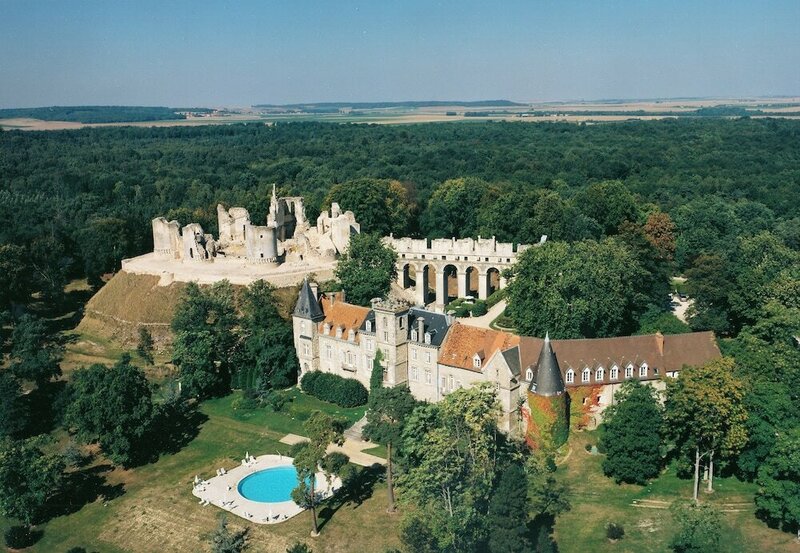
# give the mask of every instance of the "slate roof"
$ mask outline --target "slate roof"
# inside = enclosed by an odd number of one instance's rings
[[[408,337],[411,338],[411,331],[418,328],[418,320],[421,316],[424,320],[424,324],[425,332],[431,333],[431,344],[437,347],[441,346],[451,325],[449,319],[446,315],[429,311],[415,307],[409,308],[408,321]],[[419,337],[419,341],[423,341],[423,337]]]
[[[512,373],[515,377],[519,377],[521,371],[520,362],[519,349],[519,345],[509,349],[502,352],[504,358]]]
[[[548,335],[545,339],[540,350],[540,354],[536,364],[534,381],[530,384],[530,390],[538,395],[545,396],[561,395],[565,389],[564,381],[561,372],[557,358]]]
[[[637,368],[644,363],[651,367],[660,369],[661,373],[681,370],[684,365],[699,366],[721,356],[713,332],[697,332],[693,333],[660,336],[659,334],[649,335],[591,339],[551,340],[551,344],[560,366],[562,377],[570,367],[577,374],[586,367],[593,369],[591,382],[594,383],[594,368],[605,367],[604,382],[610,382],[610,369],[615,363],[622,371],[630,364]],[[520,364],[524,371],[529,367],[534,368],[534,382],[536,378],[536,367],[544,342],[541,338],[529,337],[521,337],[519,346]],[[650,371],[647,378],[657,376]],[[638,378],[638,370],[633,375]]]
[[[439,358],[439,362],[445,365],[470,370],[474,372],[482,372],[482,368],[475,368],[473,360],[473,356],[477,353],[481,353],[482,367],[498,350],[502,351],[509,348],[518,343],[518,337],[508,333],[469,326],[456,322],[451,327],[443,343]]]
[[[301,288],[296,306],[293,314],[295,316],[313,320],[319,319],[323,317],[323,312],[318,301],[317,301],[309,283],[306,279]]]

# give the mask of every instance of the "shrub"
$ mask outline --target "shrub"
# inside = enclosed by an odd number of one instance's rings
[[[479,300],[474,303],[471,311],[473,316],[478,317],[484,315],[488,312],[487,303],[484,301]]]
[[[330,402],[342,407],[354,407],[366,404],[368,397],[368,393],[365,387],[356,379],[343,378],[335,374],[313,371],[303,376],[301,383],[303,391],[321,400]]]
[[[615,523],[611,522],[606,525],[606,535],[609,540],[615,541],[623,538],[625,533],[622,525]]]
[[[505,296],[505,289],[497,290],[488,296],[488,297],[485,301],[488,308],[492,307],[501,301]]]
[[[258,407],[258,403],[255,399],[242,396],[236,398],[232,401],[231,406],[233,410],[250,410],[254,409]]]
[[[86,549],[82,547],[72,547],[66,552],[69,553],[87,553]]]
[[[278,393],[273,393],[268,396],[267,403],[274,412],[280,412],[288,402],[287,398],[284,394]]]
[[[303,543],[295,543],[286,549],[286,553],[313,553],[313,551],[307,544]]]
[[[23,549],[34,544],[35,540],[35,536],[27,526],[12,526],[6,531],[4,536],[6,545],[12,549]]]

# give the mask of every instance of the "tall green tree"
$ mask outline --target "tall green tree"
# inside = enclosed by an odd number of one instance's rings
[[[60,361],[61,357],[61,348],[48,332],[44,321],[28,314],[26,314],[19,318],[13,329],[11,337],[12,344],[11,355],[12,359],[11,370],[14,375],[21,379],[35,382],[40,389],[53,378],[61,375]]]
[[[204,289],[193,283],[188,284],[173,316],[172,327],[175,334],[173,357],[180,370],[182,387],[190,397],[206,398],[229,390],[232,365],[236,351],[237,337],[234,331],[237,321],[232,287],[228,281],[222,281]]]
[[[319,535],[316,509],[319,501],[316,489],[316,473],[320,468],[325,469],[329,464],[325,462],[327,447],[332,444],[341,445],[344,441],[344,426],[343,421],[318,411],[313,413],[303,424],[304,433],[310,440],[302,444],[295,453],[293,462],[298,474],[299,484],[292,492],[292,499],[310,509],[312,513],[312,535]]]
[[[605,427],[602,442],[606,450],[606,455],[602,464],[604,473],[619,482],[645,484],[649,479],[657,477],[663,464],[662,455],[662,433],[663,414],[654,388],[635,380],[625,381],[615,396],[616,402],[604,411]]]
[[[153,355],[154,343],[152,335],[146,327],[143,326],[138,329],[138,337],[137,352],[140,357],[149,364],[152,365],[154,361]]]
[[[734,360],[730,358],[720,358],[700,367],[686,367],[681,372],[680,378],[668,381],[665,408],[666,427],[676,443],[683,451],[690,450],[694,452],[694,480],[693,499],[697,501],[699,486],[701,457],[707,459],[709,468],[708,491],[713,491],[714,459],[716,454],[729,458],[740,451],[747,441],[746,423],[748,415],[743,404],[744,384],[736,375]]]
[[[0,447],[0,510],[5,517],[20,519],[25,525],[30,526],[42,515],[48,501],[59,492],[63,481],[64,463],[60,456],[43,453],[36,439],[17,442],[5,441]]]
[[[372,298],[385,296],[389,291],[396,274],[395,264],[397,257],[396,251],[382,243],[380,236],[372,234],[358,234],[351,237],[350,244],[348,250],[341,258],[335,270],[335,276],[341,283],[346,293],[347,301],[359,305],[368,306]]]
[[[113,217],[94,218],[77,232],[76,241],[80,248],[84,266],[84,272],[89,282],[95,285],[101,284],[101,276],[106,273],[114,272],[119,270],[121,261],[128,253],[130,249],[130,243],[128,225],[124,219]]]
[[[431,196],[421,222],[423,233],[430,237],[469,237],[477,234],[478,224],[478,216],[481,206],[492,201],[497,195],[497,190],[482,179],[470,177],[447,180],[437,187]]]
[[[247,546],[247,528],[235,531],[231,531],[228,527],[227,517],[223,514],[219,519],[217,527],[211,537],[212,553],[241,553]]]
[[[8,437],[23,429],[27,423],[28,417],[28,413],[24,403],[21,400],[21,389],[19,383],[9,371],[4,370],[0,372],[0,438]]]
[[[280,316],[274,294],[274,287],[262,280],[258,280],[246,288],[241,295],[241,305],[242,317],[240,327],[243,348],[239,370],[245,370],[248,366],[254,369],[262,389],[285,388],[296,383],[298,367],[293,340],[293,332],[290,324]]]
[[[22,246],[14,244],[0,244],[0,273],[3,277],[0,281],[0,310],[11,307],[13,303],[23,304],[27,302],[33,289],[33,282],[31,278],[32,269],[26,249]]]
[[[759,487],[755,499],[758,516],[763,519],[786,530],[800,532],[800,427],[796,427],[788,431],[780,433],[772,450],[758,471],[757,483]]]
[[[525,553],[531,550],[527,529],[529,504],[526,487],[519,485],[526,480],[526,475],[521,465],[512,463],[507,469],[502,472],[489,504],[487,518],[487,523],[489,530],[488,546],[491,553]]]
[[[66,410],[66,422],[84,442],[99,442],[102,452],[115,462],[128,467],[139,460],[147,449],[143,441],[151,427],[154,415],[154,408],[152,400],[152,389],[142,370],[132,365],[127,355],[111,368],[97,363],[88,368],[80,369],[74,373],[70,386],[71,401]]]
[[[639,216],[635,197],[621,181],[604,181],[592,184],[578,194],[576,200],[576,206],[586,215],[599,223],[604,233],[609,236],[617,233],[621,224],[626,221],[636,221]]]
[[[552,337],[569,338],[614,336],[634,331],[637,326],[636,320],[648,302],[648,292],[640,288],[643,269],[626,246],[613,240],[587,241],[572,243],[554,242],[527,249],[519,257],[506,293],[508,304],[506,313],[513,319],[517,331],[523,335],[544,336],[548,331]]]
[[[419,407],[407,418],[403,433],[403,448],[405,472],[398,481],[405,499],[414,503],[417,508],[410,518],[418,518],[415,524],[424,525],[435,539],[436,545],[441,551],[475,551],[489,538],[485,515],[499,463],[506,463],[501,453],[497,423],[500,408],[492,386],[486,382],[469,388],[456,390],[438,404]]]
[[[328,206],[334,202],[338,203],[342,210],[353,211],[361,227],[362,232],[386,236],[393,232],[396,236],[407,236],[411,229],[412,218],[415,214],[416,205],[410,189],[401,182],[394,180],[367,178],[361,178],[334,185],[328,193],[324,205]]]
[[[407,387],[398,386],[396,387],[382,387],[371,390],[366,414],[367,422],[363,431],[364,436],[370,440],[384,445],[387,449],[386,480],[389,506],[387,511],[392,512],[396,511],[393,477],[393,458],[395,454],[394,447],[400,443],[402,436],[402,430],[406,419],[418,404]]]
[[[723,516],[715,507],[708,504],[687,504],[675,503],[670,508],[673,519],[677,524],[678,530],[670,542],[670,546],[675,553],[709,553],[719,551],[722,529]]]

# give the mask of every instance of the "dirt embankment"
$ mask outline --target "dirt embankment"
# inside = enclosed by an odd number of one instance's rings
[[[135,274],[122,271],[112,277],[86,304],[83,318],[76,330],[85,333],[107,339],[123,349],[132,349],[137,346],[139,327],[148,328],[154,339],[156,350],[162,352],[168,350],[172,343],[172,334],[170,326],[175,310],[187,285],[182,282],[173,282],[166,286],[159,285],[159,276]],[[281,316],[289,318],[297,297],[298,286],[276,289],[275,296]],[[234,285],[234,291],[243,287]]]

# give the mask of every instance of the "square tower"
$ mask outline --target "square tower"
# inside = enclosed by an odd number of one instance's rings
[[[408,383],[408,364],[409,304],[400,300],[390,298],[386,300],[373,300],[372,307],[375,317],[375,336],[376,344],[383,354],[383,362],[385,371],[384,385],[391,386]]]

